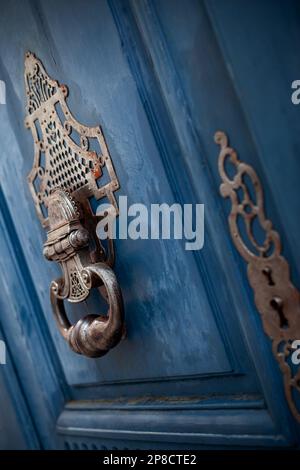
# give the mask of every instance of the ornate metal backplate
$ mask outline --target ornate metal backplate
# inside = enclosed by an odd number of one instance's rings
[[[299,400],[300,384],[300,368],[295,366],[291,360],[293,351],[292,346],[294,340],[300,340],[300,293],[291,282],[288,263],[281,254],[281,243],[279,234],[273,229],[271,221],[266,218],[264,211],[264,201],[261,183],[256,173],[252,167],[240,161],[235,150],[228,146],[228,137],[222,132],[216,132],[215,141],[220,146],[219,163],[219,172],[223,182],[220,187],[221,196],[230,198],[232,206],[228,221],[232,238],[236,247],[240,254],[248,263],[247,272],[250,284],[254,291],[255,301],[258,310],[261,315],[264,330],[271,340],[273,353],[279,364],[283,377],[286,398],[291,411],[296,419],[300,422]],[[259,243],[255,234],[254,226],[257,222],[264,236],[263,242]],[[229,175],[227,161],[234,169],[234,176]]]
[[[27,114],[24,125],[31,130],[34,142],[34,165],[28,177],[29,185],[39,219],[47,232],[47,240],[44,246],[44,255],[48,260],[56,261],[61,265],[63,277],[51,283],[51,300],[55,316],[60,330],[75,352],[94,357],[103,355],[120,340],[123,332],[123,306],[121,293],[112,268],[114,257],[112,240],[108,244],[107,254],[96,235],[96,226],[98,219],[93,213],[90,203],[91,198],[100,199],[106,197],[118,214],[118,209],[114,193],[120,186],[100,127],[86,127],[74,119],[66,103],[68,89],[48,76],[42,64],[32,53],[28,52],[25,59],[25,83],[27,99]],[[108,316],[90,315],[81,320],[74,326],[70,324],[64,309],[63,301],[80,302],[87,298],[92,287],[98,287],[109,304]],[[104,182],[104,171],[108,177]]]
[[[38,215],[44,227],[49,225],[47,214],[48,202],[51,191],[57,187],[67,190],[75,197],[82,200],[94,196],[97,200],[106,196],[111,204],[118,208],[113,193],[120,187],[117,179],[104,137],[100,127],[87,127],[79,123],[72,115],[66,103],[68,92],[66,85],[62,85],[48,76],[41,62],[31,53],[27,53],[25,61],[25,81],[27,100],[27,116],[24,124],[32,131],[34,143],[34,165],[28,177],[29,185]],[[104,166],[108,173],[110,181],[101,187],[101,179]],[[98,145],[98,151],[89,149],[92,143]]]

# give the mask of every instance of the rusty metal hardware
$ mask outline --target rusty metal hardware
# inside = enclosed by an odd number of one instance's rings
[[[273,229],[271,221],[266,218],[264,211],[264,201],[261,183],[256,173],[252,167],[240,161],[235,150],[230,147],[225,133],[219,131],[215,135],[215,141],[220,147],[218,166],[220,175],[223,181],[220,187],[221,194],[224,198],[229,197],[231,201],[231,211],[228,219],[231,236],[238,251],[248,264],[247,269],[248,278],[254,293],[256,307],[261,315],[264,330],[271,340],[273,353],[280,367],[283,376],[285,393],[289,407],[296,420],[300,422],[299,400],[300,384],[300,367],[296,367],[291,360],[293,351],[292,347],[293,341],[300,339],[300,293],[292,283],[290,278],[288,261],[281,255],[281,242],[279,234]],[[253,225],[255,221],[259,223],[260,227],[264,234],[264,243],[259,243],[254,235]],[[227,161],[234,167],[234,176],[228,176]],[[240,227],[244,224],[244,230]]]
[[[75,352],[90,357],[99,357],[105,354],[119,342],[124,332],[124,313],[122,295],[115,275],[112,269],[114,258],[113,242],[109,239],[107,252],[96,235],[96,225],[99,219],[94,215],[90,203],[90,198],[100,199],[106,197],[118,214],[118,209],[114,193],[120,186],[100,127],[86,127],[74,119],[66,103],[68,89],[48,76],[42,64],[32,53],[28,52],[25,58],[25,83],[27,99],[27,114],[24,125],[31,130],[34,142],[34,163],[28,178],[29,186],[39,219],[48,233],[43,252],[47,260],[59,262],[62,270],[62,277],[52,282],[50,288],[50,294],[54,315],[61,333]],[[65,298],[70,302],[83,302],[95,286],[110,306],[106,315],[88,315],[72,326],[68,319],[64,307]],[[108,176],[108,182],[102,183],[105,170]]]

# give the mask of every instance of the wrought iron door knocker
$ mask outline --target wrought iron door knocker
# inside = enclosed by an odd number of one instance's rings
[[[86,127],[74,119],[66,103],[68,89],[48,76],[42,64],[32,53],[28,52],[25,58],[25,83],[27,99],[27,114],[24,125],[31,130],[34,142],[34,165],[28,177],[29,185],[39,219],[47,232],[47,240],[44,245],[44,255],[49,260],[58,262],[62,269],[63,277],[51,282],[50,294],[53,310],[60,332],[75,352],[90,357],[98,357],[104,355],[120,341],[124,331],[124,312],[122,296],[116,277],[112,269],[114,261],[114,253],[112,240],[108,245],[108,253],[106,253],[95,232],[98,219],[93,213],[89,200],[92,196],[98,200],[105,196],[118,212],[114,193],[120,186],[100,127]],[[109,307],[106,315],[87,315],[72,326],[68,319],[64,307],[64,299],[73,302],[82,302],[96,286],[108,302]],[[101,185],[101,180],[104,170],[108,173],[109,182]],[[98,150],[94,150],[90,148],[91,141],[98,146]]]

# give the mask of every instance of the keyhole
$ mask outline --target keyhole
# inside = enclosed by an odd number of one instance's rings
[[[279,297],[274,297],[270,302],[271,307],[276,311],[279,317],[280,324],[280,328],[284,329],[287,328],[288,328],[289,324],[287,319],[283,311],[283,302],[281,298]]]
[[[272,271],[270,267],[265,267],[262,271],[262,272],[266,277],[268,281],[268,283],[270,286],[274,286],[275,284],[272,277]]]

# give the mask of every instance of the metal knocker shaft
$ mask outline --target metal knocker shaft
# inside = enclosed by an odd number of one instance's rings
[[[114,193],[120,186],[100,127],[86,127],[75,120],[67,106],[66,99],[69,89],[48,76],[41,62],[31,53],[27,53],[25,60],[25,82],[27,98],[27,113],[25,124],[32,132],[34,143],[34,165],[28,177],[29,185],[38,215],[43,227],[47,229],[47,239],[44,245],[44,255],[48,260],[59,262],[63,274],[61,278],[51,283],[50,290],[51,304],[60,331],[74,352],[90,357],[99,357],[104,355],[121,340],[124,330],[124,312],[122,296],[116,277],[112,269],[114,254],[112,240],[108,244],[107,253],[96,235],[96,226],[99,220],[94,214],[90,205],[90,198],[100,199],[106,197],[114,208],[114,213],[118,214],[118,209]],[[91,288],[97,288],[108,304],[108,313],[103,315],[87,315],[72,326],[64,309],[64,300],[75,303],[83,302],[89,296]],[[106,182],[101,184],[104,171],[107,175]]]

